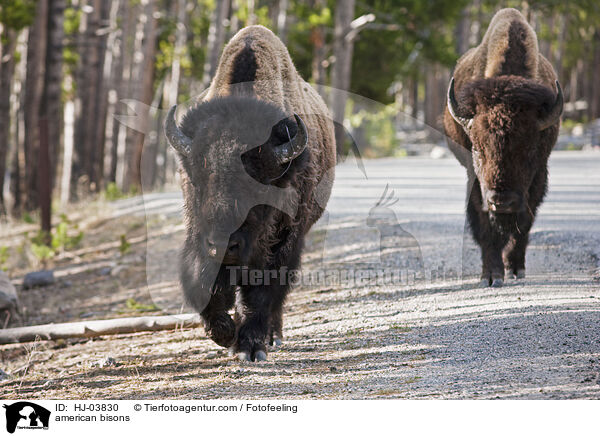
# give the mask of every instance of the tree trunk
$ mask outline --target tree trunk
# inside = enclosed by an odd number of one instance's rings
[[[64,34],[63,22],[64,18],[65,0],[47,0],[47,18],[44,38],[46,42],[45,52],[42,58],[45,62],[41,103],[39,107],[39,119],[37,129],[39,129],[39,150],[37,172],[38,191],[41,221],[41,229],[46,236],[46,242],[50,243],[51,219],[51,201],[56,159],[60,146],[61,126],[62,58],[63,49],[62,42]]]
[[[58,158],[60,151],[62,124],[62,106],[61,102],[62,92],[62,71],[64,27],[64,12],[66,5],[66,0],[48,0],[47,42],[45,64],[44,87],[42,102],[40,109],[40,118],[47,120],[48,130],[49,176],[49,187],[51,193],[57,171]]]
[[[133,333],[147,331],[174,330],[201,326],[202,322],[198,314],[186,314],[159,316],[148,316],[85,321],[81,322],[48,324],[4,329],[0,329],[0,344],[27,342],[39,340],[53,340],[73,338],[88,338],[106,335]]]
[[[438,63],[429,63],[426,65],[425,80],[425,95],[424,108],[425,124],[439,132],[443,130],[442,123],[442,116],[444,108],[446,87],[449,80],[447,72]]]
[[[25,188],[25,178],[23,177],[25,165],[24,146],[25,141],[24,114],[23,108],[25,107],[25,92],[22,92],[26,75],[27,57],[22,55],[15,72],[15,85],[13,89],[13,101],[17,102],[17,107],[14,107],[12,116],[13,122],[12,128],[14,141],[11,162],[10,190],[13,201],[11,212],[14,217],[19,217],[22,212]],[[24,30],[19,38],[18,49],[21,54],[27,52],[27,42],[29,39],[29,29]]]
[[[104,1],[102,3],[100,13],[100,21],[99,25],[101,32],[97,37],[97,48],[99,60],[98,65],[98,71],[96,87],[97,91],[97,97],[94,103],[95,107],[94,111],[95,117],[94,134],[93,138],[92,171],[90,179],[92,185],[97,192],[102,189],[104,182],[104,157],[106,137],[106,124],[108,105],[108,93],[111,80],[113,54],[114,34],[114,30],[110,33],[105,29],[115,29],[117,20],[117,14],[119,7],[119,0],[113,0],[112,2]]]
[[[419,78],[418,74],[414,74],[411,80],[410,85],[410,97],[411,115],[413,124],[417,122],[418,116],[418,105],[419,101],[418,100],[419,82]]]
[[[217,1],[215,9],[211,15],[211,22],[209,28],[207,54],[204,68],[203,83],[203,87],[207,88],[215,74],[221,49],[224,43],[225,35],[225,20],[228,15],[229,5],[229,1]]]
[[[118,41],[115,46],[116,55],[114,76],[111,103],[109,110],[112,115],[112,126],[110,160],[110,166],[108,172],[108,181],[116,183],[119,178],[120,186],[122,182],[122,161],[121,164],[121,170],[119,173],[119,147],[123,148],[119,141],[124,137],[125,127],[114,118],[120,99],[125,96],[127,89],[126,73],[130,71],[132,55],[131,50],[127,49],[132,45],[131,29],[134,28],[134,15],[131,7],[128,7],[127,1],[123,0],[119,13],[119,17],[122,17],[122,24]]]
[[[190,14],[186,13],[187,0],[178,0],[176,11],[172,12],[177,15],[177,25],[175,39],[174,56],[168,80],[163,89],[163,108],[167,109],[176,104],[179,93],[179,87],[181,80],[181,60],[185,48],[187,36],[186,30]],[[159,162],[157,164],[157,182],[161,187],[167,182],[167,169],[176,168],[175,158],[173,154],[169,152],[169,146],[163,133],[159,134],[157,139],[158,145]],[[159,127],[158,131],[161,131]]]
[[[35,209],[39,206],[38,195],[38,176],[39,138],[39,110],[42,99],[46,46],[47,11],[48,4],[47,0],[38,0],[35,20],[30,29],[27,48],[27,63],[25,85],[24,122],[25,134],[24,146],[25,164],[25,198],[24,207],[28,212]]]
[[[10,142],[10,108],[11,86],[15,68],[15,50],[17,39],[17,31],[3,26],[1,37],[4,43],[0,54],[1,58],[0,67],[0,216],[6,215],[6,207],[4,195],[4,177],[6,170],[6,165]]]
[[[138,89],[135,99],[149,106],[152,102],[153,92],[155,61],[157,37],[157,23],[154,15],[156,4],[152,1],[148,1],[144,7],[144,12],[146,19],[143,29],[143,35],[144,39],[141,46],[142,60],[139,64],[140,67],[132,77],[132,80],[138,80],[141,86]],[[140,168],[145,136],[145,132],[131,131],[131,151],[128,155],[128,176],[125,182],[125,189],[128,190],[132,187],[138,191],[141,186],[141,168]],[[149,114],[137,114],[145,116],[149,119]]]
[[[471,23],[469,11],[469,7],[467,5],[461,12],[461,17],[457,24],[455,31],[456,39],[456,51],[458,56],[460,56],[466,52],[469,47],[470,31]]]
[[[600,29],[596,29],[593,38],[593,59],[589,69],[590,75],[588,80],[592,87],[589,98],[590,98],[588,106],[589,108],[589,121],[600,118],[600,84],[598,80],[598,71],[600,71]]]
[[[63,206],[67,204],[69,200],[71,191],[71,180],[74,144],[75,104],[74,100],[70,99],[65,102],[64,113],[64,130],[63,159],[60,194],[60,204]],[[67,76],[65,83],[65,90],[71,95],[73,88],[73,81],[71,76]]]
[[[342,154],[344,150],[344,143],[345,133],[343,125],[346,104],[351,78],[351,70],[353,50],[353,41],[345,37],[351,29],[351,23],[354,17],[355,5],[355,0],[341,0],[336,3],[335,14],[334,43],[333,51],[334,51],[335,62],[333,65],[331,82],[332,88],[331,104],[333,119],[335,123],[335,127],[336,145],[338,154]]]
[[[278,5],[278,11],[276,24],[277,34],[284,44],[288,43],[287,42],[287,18],[288,0],[279,0]]]
[[[100,127],[105,118],[105,105],[103,101],[102,87],[107,33],[100,27],[107,24],[110,8],[110,3],[102,0],[88,0],[88,6],[91,6],[90,12],[82,17],[80,32],[79,54],[81,63],[78,76],[76,80],[78,92],[78,105],[76,119],[73,163],[71,180],[72,184],[71,190],[74,198],[90,192],[97,192],[101,188],[104,136],[104,126]]]
[[[326,55],[325,38],[325,30],[321,24],[312,28],[311,33],[310,40],[313,46],[312,71],[312,80],[317,86],[317,90],[322,97],[325,97],[323,86],[326,82],[326,73],[324,65]],[[320,9],[323,7],[323,0],[315,0],[314,5],[315,8]]]

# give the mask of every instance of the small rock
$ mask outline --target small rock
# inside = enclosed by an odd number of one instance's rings
[[[4,271],[0,271],[0,310],[5,309],[12,310],[17,308],[18,304],[18,299],[15,287],[10,281],[10,280]]]
[[[116,360],[112,357],[108,356],[110,357],[107,357],[98,361],[97,366],[101,368],[110,367],[115,367],[118,365],[117,364]]]
[[[103,276],[107,276],[111,274],[112,268],[108,267],[103,267],[105,268],[101,268],[98,272],[99,275]]]
[[[72,281],[68,280],[62,282],[62,286],[65,288],[68,288],[72,286],[73,285]]]
[[[2,381],[10,379],[10,375],[6,373],[6,372],[1,369],[0,370],[0,381]]]
[[[118,265],[120,266],[117,266],[110,271],[110,275],[114,277],[117,276],[118,276],[124,271],[128,268],[127,267],[123,265]]]
[[[55,283],[54,270],[42,270],[40,271],[32,272],[25,275],[24,279],[23,284],[24,289],[30,289],[34,287],[41,287],[50,285]]]

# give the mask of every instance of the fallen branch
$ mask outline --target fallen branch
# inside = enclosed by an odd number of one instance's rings
[[[50,340],[74,338],[89,338],[106,335],[123,334],[150,331],[171,330],[185,327],[190,328],[202,325],[200,318],[197,314],[180,314],[181,315],[135,317],[104,320],[93,320],[81,322],[50,324],[4,329],[0,330],[0,344],[18,343],[40,340]]]

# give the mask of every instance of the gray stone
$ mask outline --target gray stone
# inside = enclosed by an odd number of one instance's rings
[[[40,270],[42,271],[37,271],[26,274],[24,278],[23,285],[24,289],[30,289],[34,287],[41,287],[50,285],[55,283],[54,270]]]
[[[110,267],[104,267],[100,269],[98,273],[99,275],[104,276],[110,275],[111,273],[112,268]]]
[[[116,360],[112,357],[109,356],[105,358],[98,361],[97,366],[101,368],[110,367],[115,367],[118,365],[117,364]]]
[[[127,266],[123,265],[119,265],[117,266],[111,270],[110,275],[114,277],[116,277],[120,275],[123,272],[127,270]]]
[[[18,299],[15,287],[11,282],[9,278],[4,271],[0,271],[0,309],[7,310],[13,310],[17,308],[18,304]]]

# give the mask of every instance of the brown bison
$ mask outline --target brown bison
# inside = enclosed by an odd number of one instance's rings
[[[481,44],[465,53],[458,62],[448,89],[447,104],[444,116],[444,124],[450,148],[461,163],[466,167],[471,188],[468,200],[467,215],[474,238],[481,247],[482,259],[482,285],[498,287],[503,285],[505,269],[517,278],[525,278],[525,255],[530,231],[538,208],[546,193],[548,176],[547,161],[557,138],[563,104],[562,92],[555,73],[549,62],[539,53],[536,35],[521,13],[514,9],[503,9],[494,16]]]
[[[165,125],[166,136],[180,157],[186,236],[180,267],[180,280],[187,300],[203,317],[207,333],[218,344],[229,347],[243,360],[266,360],[266,342],[279,344],[282,336],[282,307],[290,286],[290,274],[298,268],[305,235],[322,213],[331,191],[335,161],[335,143],[332,122],[323,100],[298,74],[286,48],[272,32],[261,26],[250,26],[237,33],[225,47],[214,79],[202,100],[186,113],[180,125],[175,121],[175,106],[169,112]],[[235,306],[234,320],[227,312]]]

